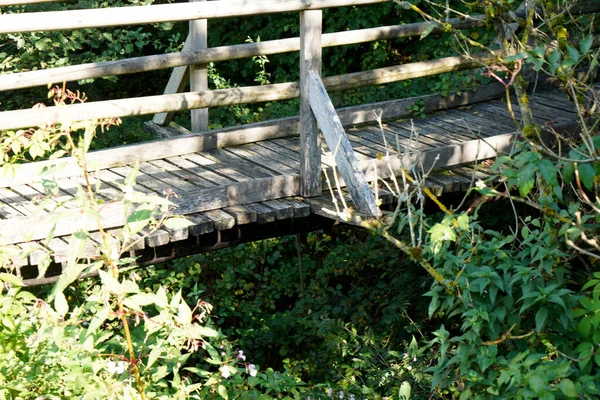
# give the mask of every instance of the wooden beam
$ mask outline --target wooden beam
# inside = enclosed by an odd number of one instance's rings
[[[266,55],[298,51],[300,47],[300,37],[210,48],[202,51],[192,52],[187,39],[181,52],[130,58],[120,60],[91,63],[10,74],[0,75],[0,91],[47,85],[57,83],[109,76],[137,73],[183,66],[251,57],[261,55]],[[323,34],[322,39],[322,47],[338,46],[420,35],[429,28],[431,22],[423,22],[401,25],[388,26]],[[448,21],[456,28],[476,27],[482,25],[485,17],[477,15],[471,20],[452,19]],[[179,76],[183,75],[185,70],[179,70],[178,75],[173,75],[168,87],[178,88],[180,80]],[[165,94],[178,93],[184,90],[165,90]],[[434,33],[440,29],[434,28]]]
[[[358,160],[354,152],[338,116],[320,77],[316,72],[310,70],[308,77],[309,98],[311,107],[331,152],[333,153],[337,168],[347,185],[358,211],[375,217],[381,213],[376,203],[375,197],[368,183],[364,173],[360,169]]]
[[[18,129],[33,126],[40,126],[48,124],[58,124],[64,121],[81,121],[117,117],[153,114],[170,111],[189,110],[198,108],[213,107],[247,103],[261,102],[297,98],[299,91],[297,83],[283,83],[270,85],[245,87],[197,92],[189,92],[177,94],[151,96],[125,99],[94,102],[79,104],[32,109],[9,111],[0,113],[0,130]]]
[[[86,162],[90,171],[163,158],[248,143],[297,135],[299,131],[299,117],[291,117],[211,131],[203,135],[194,134],[182,127],[161,127],[148,122],[148,126],[171,138],[95,151],[87,153]],[[438,94],[402,99],[346,108],[337,111],[343,126],[372,121],[382,114],[383,118],[405,118],[411,115],[410,107],[417,102],[422,102],[427,112],[447,108],[462,106],[498,97],[504,95],[504,87],[499,83],[481,87],[473,92],[462,92],[461,95],[451,94],[445,97]],[[16,165],[14,178],[0,179],[0,188],[29,183],[40,179],[42,171],[47,170],[46,179],[80,175],[81,171],[75,159],[71,157],[57,160]],[[169,130],[175,131],[170,135]]]
[[[299,177],[292,175],[280,175],[272,177],[230,184],[225,186],[202,189],[190,192],[176,201],[177,207],[171,212],[175,215],[185,215],[202,211],[214,210],[226,207],[299,195]],[[83,211],[69,210],[65,212],[14,218],[6,220],[0,220],[0,243],[11,244],[44,239],[52,229],[55,237],[70,235],[79,227],[84,226],[91,231],[97,230],[97,220],[93,217],[86,216]],[[125,224],[127,214],[122,201],[113,201],[99,207],[98,212],[102,218],[102,226],[106,229],[121,227]]]
[[[19,5],[25,5],[43,3],[58,2],[62,2],[71,1],[69,0],[0,0],[0,7],[14,6]]]
[[[258,2],[243,0],[220,0],[200,3],[184,3],[81,10],[60,11],[19,14],[8,14],[0,15],[0,34],[45,31],[94,28],[179,21],[188,21],[198,19],[223,18],[297,11],[360,5],[383,3],[391,0],[262,0]]]
[[[172,72],[163,94],[171,94],[184,92],[185,89],[188,83],[189,75],[189,68],[186,64],[185,66],[176,66]],[[156,124],[161,125],[168,125],[172,120],[175,112],[164,112],[155,114],[152,121]],[[182,51],[185,52],[189,51],[191,46],[189,34],[185,41]]]
[[[190,46],[192,51],[199,52],[207,48],[207,19],[189,20],[189,28]],[[190,89],[191,92],[206,92],[208,89],[208,76],[206,64],[189,65]],[[195,133],[208,130],[208,108],[191,109],[191,131]],[[205,0],[189,0],[193,2],[207,1]]]
[[[300,13],[300,112],[300,141],[301,145],[300,156],[300,194],[305,197],[318,196],[322,193],[321,182],[321,145],[317,121],[310,105],[309,94],[309,76],[311,72],[320,76],[322,65],[322,50],[321,46],[322,32],[322,11],[304,11]]]

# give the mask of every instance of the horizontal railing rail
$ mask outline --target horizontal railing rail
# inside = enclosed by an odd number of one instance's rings
[[[190,35],[199,33],[192,25],[199,20],[290,12],[300,12],[300,37],[211,48],[190,47],[192,51],[150,56],[11,74],[0,74],[0,92],[69,81],[179,67],[189,67],[195,74],[205,63],[287,52],[300,51],[300,83],[292,82],[217,90],[207,90],[205,86],[192,85],[192,91],[117,100],[100,101],[64,106],[0,112],[0,130],[16,129],[82,120],[141,115],[259,102],[282,100],[301,97],[300,124],[302,151],[300,194],[313,195],[320,193],[320,146],[316,131],[316,123],[308,106],[306,81],[309,71],[321,75],[321,51],[323,47],[338,46],[372,41],[421,35],[431,29],[432,23],[428,22],[322,34],[322,9],[327,8],[385,3],[391,0],[216,0],[174,4],[97,9],[7,14],[0,15],[0,34],[105,27],[178,21],[191,21]],[[496,62],[495,53],[482,53],[468,56],[458,56],[394,66],[322,78],[323,84],[328,92],[363,87],[481,67]],[[478,15],[462,20],[454,19],[447,21],[458,29],[482,26],[484,17]],[[577,4],[571,13],[600,12],[600,0],[591,0]],[[441,29],[434,25],[434,32]]]

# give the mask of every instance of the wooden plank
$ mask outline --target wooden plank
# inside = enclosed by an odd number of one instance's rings
[[[60,30],[94,28],[193,20],[198,19],[223,18],[276,13],[307,10],[318,10],[325,8],[382,3],[390,0],[313,0],[309,2],[302,0],[262,0],[258,2],[249,2],[245,0],[221,0],[202,3],[185,3],[143,6],[134,6],[114,8],[60,11],[2,15],[0,19],[0,34]]]
[[[207,47],[207,19],[195,19],[189,21],[189,34],[191,50],[197,52],[204,51]],[[206,92],[208,89],[208,82],[207,63],[189,65],[190,89],[191,92]],[[191,109],[191,132],[196,132],[208,131],[208,108]],[[201,2],[207,0],[190,0],[190,2]]]
[[[186,217],[192,224],[189,228],[189,233],[194,236],[198,236],[209,233],[213,232],[215,229],[215,224],[213,220],[201,213],[194,213],[186,216]]]
[[[158,229],[149,233],[145,237],[145,242],[146,246],[153,248],[165,245],[169,243],[170,239],[169,232],[163,229]]]
[[[262,204],[274,210],[276,219],[279,220],[291,219],[294,215],[294,211],[293,206],[288,203],[277,200],[272,200],[268,201],[262,202]]]
[[[299,177],[296,175],[282,175],[279,176],[264,178],[212,188],[202,189],[174,201],[179,206],[174,212],[177,214],[184,215],[188,213],[219,208],[236,205],[281,198],[298,195],[299,187]]]
[[[293,210],[293,214],[294,218],[301,218],[308,217],[310,214],[310,206],[307,204],[301,201],[294,199],[283,199],[279,201],[286,202],[292,206]]]
[[[163,93],[164,94],[180,93],[184,91],[189,79],[189,69],[187,65],[183,66],[175,66]],[[157,125],[166,125],[170,124],[174,116],[174,112],[162,112],[154,115],[152,122]],[[189,51],[191,46],[190,41],[190,37],[188,34],[181,52],[185,52]]]
[[[232,181],[226,177],[216,173],[213,169],[210,169],[210,165],[207,165],[207,161],[210,163],[207,159],[196,154],[189,154],[189,155],[167,158],[168,161],[183,169],[180,171],[186,177],[193,179],[194,176],[198,176],[202,181],[210,183],[205,187],[213,187],[216,185],[224,185],[228,184]]]
[[[298,174],[298,169],[290,167],[287,163],[280,162],[277,158],[266,156],[262,148],[251,144],[238,147],[227,148],[225,150],[260,166],[261,170],[267,170],[272,171],[271,175],[290,174]]]
[[[460,191],[465,191],[469,188],[471,181],[467,178],[461,175],[454,174],[449,170],[437,170],[427,177],[427,180],[438,184],[442,187],[443,193],[448,193]]]
[[[366,214],[375,216],[379,214],[380,212],[375,204],[375,199],[364,175],[358,165],[358,160],[352,149],[345,132],[337,115],[319,75],[312,71],[308,71],[308,78],[310,105],[321,129],[328,145],[333,153],[339,170],[347,185],[358,210]]]
[[[276,211],[273,209],[263,204],[259,203],[253,203],[245,205],[250,209],[256,212],[257,218],[257,223],[262,224],[273,222],[276,220]]]
[[[235,225],[243,225],[255,222],[257,221],[257,215],[255,211],[248,208],[248,207],[240,205],[236,205],[238,206],[227,207],[222,210],[235,218]]]
[[[322,67],[322,10],[316,11],[304,11],[300,13],[300,133],[301,153],[300,166],[300,192],[303,197],[318,196],[321,192],[321,143],[318,128],[318,123],[310,105],[309,75],[311,71],[320,76]]]
[[[174,201],[179,208],[174,210],[174,214],[181,215],[231,206],[298,195],[299,187],[299,176],[280,176],[231,184],[221,187],[200,189]],[[53,213],[36,216],[25,216],[0,221],[0,235],[5,244],[17,243],[46,238],[47,233],[54,227],[55,236],[63,236],[71,234],[76,226],[86,226],[88,230],[95,230],[97,226],[96,220],[88,218],[78,213],[69,212],[57,221],[57,214]],[[103,218],[102,223],[106,229],[124,226],[125,219],[124,206],[122,201],[106,202],[97,210]],[[27,227],[36,227],[33,231]]]
[[[242,144],[257,141],[287,137],[299,133],[299,121],[297,117],[293,117],[213,131],[206,135],[193,134],[185,129],[187,136],[179,136],[174,138],[157,140],[139,144],[127,145],[105,150],[94,151],[87,154],[86,162],[90,171],[146,161],[176,156],[192,152],[204,151],[217,148]],[[458,96],[452,94],[445,98],[439,95],[425,96],[354,107],[339,110],[340,120],[346,125],[375,119],[375,110],[385,110],[385,117],[407,117],[411,114],[401,110],[403,102],[407,101],[411,104],[417,101],[422,101],[433,110],[458,105],[463,105],[496,97],[504,92],[499,93],[496,85],[490,85],[478,89],[474,92],[466,92]],[[51,171],[45,175],[48,179],[81,175],[81,170],[74,157],[24,164],[17,166],[14,178],[0,178],[0,188],[39,180],[38,175],[45,169]]]
[[[181,179],[194,185],[198,188],[209,187],[215,186],[215,183],[202,178],[191,171],[195,169],[200,169],[200,167],[191,162],[179,157],[163,160],[154,160],[149,162],[150,164],[155,166],[176,176]],[[175,165],[178,163],[187,166],[192,169],[190,170],[185,167]]]
[[[222,210],[217,209],[213,210],[207,211],[203,214],[214,222],[215,229],[220,231],[230,229],[234,227],[236,221],[235,217],[229,214]]]
[[[49,107],[0,112],[0,130],[9,130],[62,123],[66,120],[75,122],[118,117],[153,114],[162,112],[175,111],[240,104],[290,99],[299,97],[298,83],[281,83],[261,86],[254,86],[171,94],[73,104],[66,106],[53,106]]]
[[[42,86],[63,81],[74,81],[118,75],[145,72],[160,69],[174,68],[174,69],[164,94],[183,92],[188,76],[188,65],[207,63],[298,51],[300,47],[300,37],[216,47],[197,52],[191,52],[187,39],[181,52],[130,58],[112,61],[90,63],[32,71],[0,76],[0,91]],[[322,48],[419,35],[427,29],[433,22],[414,23],[337,32],[324,34],[322,38]],[[485,16],[471,16],[469,20],[461,19],[450,19],[446,21],[456,27],[463,26],[476,26],[482,24]],[[171,122],[173,112],[168,114],[167,118],[155,116],[155,123],[162,126]]]

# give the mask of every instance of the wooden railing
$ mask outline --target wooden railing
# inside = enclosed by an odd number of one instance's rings
[[[431,22],[418,23],[322,34],[322,9],[326,8],[384,3],[390,0],[216,0],[174,4],[98,9],[9,14],[0,14],[0,34],[26,32],[90,28],[178,21],[190,21],[190,40],[181,52],[78,65],[11,74],[0,75],[0,91],[12,90],[68,81],[136,73],[177,67],[181,76],[187,66],[190,70],[192,91],[178,94],[182,84],[167,89],[167,93],[162,95],[94,102],[58,107],[6,111],[0,113],[0,130],[16,129],[70,121],[152,114],[159,114],[154,120],[160,123],[168,122],[167,113],[184,110],[196,110],[229,105],[290,99],[300,97],[300,128],[302,151],[300,195],[313,196],[321,194],[319,125],[311,109],[310,88],[324,87],[328,91],[342,90],[403,80],[480,67],[494,61],[494,55],[487,53],[452,57],[321,78],[321,51],[323,47],[346,45],[377,40],[415,36],[431,30]],[[294,51],[300,51],[300,83],[293,82],[208,91],[203,66],[212,62]],[[262,42],[206,48],[206,19],[245,16],[296,11],[300,13],[300,37]],[[457,29],[484,26],[484,16],[476,15],[465,19],[451,19],[446,21]],[[205,111],[195,111],[192,116],[194,131],[201,131],[207,128],[207,115]],[[38,0],[1,0],[0,5],[25,4]],[[582,10],[592,7],[597,12],[598,1],[583,2]],[[337,147],[336,143],[328,143],[332,151]],[[433,32],[441,31],[434,23]]]

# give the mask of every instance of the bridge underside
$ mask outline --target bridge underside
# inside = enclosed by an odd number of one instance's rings
[[[128,256],[140,256],[139,263],[147,264],[228,246],[240,242],[320,229],[331,224],[333,219],[322,218],[333,215],[326,208],[334,209],[325,177],[335,186],[333,173],[334,162],[329,148],[322,155],[324,195],[320,198],[304,199],[299,197],[300,142],[298,137],[287,137],[200,152],[190,152],[140,163],[135,191],[150,194],[167,195],[178,205],[173,213],[185,215],[191,223],[189,227],[174,229],[158,229],[139,241]],[[428,178],[428,185],[438,192],[467,190],[474,177],[485,178],[486,174],[461,166],[495,156],[496,151],[508,151],[513,144],[515,127],[503,100],[492,100],[461,108],[436,112],[424,118],[400,121],[388,120],[382,124],[370,123],[345,128],[347,135],[366,175],[371,179],[385,178],[417,163],[413,174],[435,167],[437,171]],[[52,198],[45,197],[46,187],[41,181],[0,188],[0,235],[19,249],[30,249],[28,257],[14,262],[25,278],[37,277],[37,265],[47,250],[51,250],[55,268],[48,269],[48,274],[61,272],[59,266],[67,260],[69,246],[68,240],[78,215],[74,198],[82,184],[82,176],[57,177],[58,191]],[[542,126],[571,127],[577,117],[563,93],[548,90],[537,92],[531,103],[534,116]],[[106,210],[116,205],[115,199],[124,198],[120,186],[131,171],[133,165],[121,165],[102,169],[91,174],[98,189],[98,196],[107,201]],[[71,210],[74,215],[70,225],[54,226],[52,215]],[[91,233],[84,258],[98,258],[93,242],[101,240],[98,233]],[[109,216],[107,228],[116,232],[122,226],[123,214]],[[384,204],[393,202],[395,197],[379,183],[378,195]],[[55,228],[55,237],[49,241],[44,240],[51,228]],[[33,279],[29,283],[39,283],[45,280]]]

